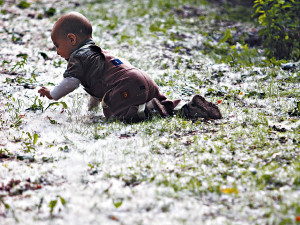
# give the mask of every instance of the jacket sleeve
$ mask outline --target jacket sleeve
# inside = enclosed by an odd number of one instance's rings
[[[83,64],[80,55],[77,55],[75,54],[70,56],[68,63],[67,68],[63,74],[64,78],[69,77],[74,77],[78,79],[80,79],[81,76],[83,76]]]

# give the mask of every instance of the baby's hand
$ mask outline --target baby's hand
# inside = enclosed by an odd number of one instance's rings
[[[49,99],[53,99],[51,95],[50,94],[49,88],[48,90],[46,87],[43,87],[39,89],[38,92],[39,94],[40,92],[40,96],[43,97],[45,96]]]

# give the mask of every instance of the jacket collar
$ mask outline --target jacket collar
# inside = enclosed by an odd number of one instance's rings
[[[83,47],[87,45],[95,45],[95,42],[91,39],[87,39],[85,40],[79,44],[78,48],[71,53],[71,55],[75,54]],[[66,60],[69,61],[69,59]]]
[[[78,50],[79,49],[85,45],[93,45],[96,43],[91,39],[87,39],[82,42],[80,44],[77,49]]]

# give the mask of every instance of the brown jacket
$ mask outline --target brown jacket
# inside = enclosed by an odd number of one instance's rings
[[[68,65],[67,69],[64,74],[64,77],[74,77],[80,80],[86,91],[91,95],[98,98],[102,99],[105,93],[108,91],[118,83],[124,73],[134,68],[134,67],[129,64],[123,62],[111,55],[107,52],[103,51],[100,47],[96,46],[94,42],[90,39],[82,43],[80,47],[72,53],[68,61]]]
[[[173,101],[167,100],[165,96],[160,93],[157,84],[144,72],[134,67],[130,64],[113,56],[99,47],[90,39],[81,44],[79,49],[75,50],[70,56],[67,69],[64,74],[64,77],[74,77],[80,80],[86,91],[91,95],[102,100],[106,104],[103,104],[103,111],[105,116],[109,118],[114,118],[137,121],[138,119],[137,111],[139,110],[139,106],[155,98],[159,99],[166,107],[170,114],[174,108],[178,105],[179,101]]]

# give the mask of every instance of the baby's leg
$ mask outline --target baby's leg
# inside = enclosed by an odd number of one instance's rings
[[[88,110],[90,111],[97,108],[99,105],[100,101],[101,100],[97,98],[90,95],[88,105]]]

